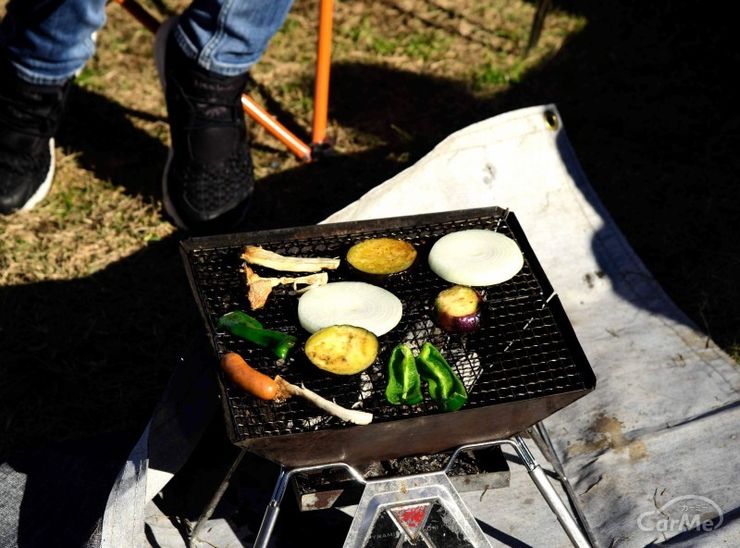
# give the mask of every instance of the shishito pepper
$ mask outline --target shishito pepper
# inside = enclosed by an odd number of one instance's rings
[[[263,328],[260,322],[242,311],[232,311],[222,316],[219,320],[217,324],[219,328],[226,329],[234,335],[263,347],[270,349],[278,358],[282,359],[286,358],[289,352],[296,343],[297,339],[293,336],[288,334]]]
[[[428,384],[429,394],[443,411],[457,411],[467,402],[468,396],[466,389],[457,375],[439,351],[433,344],[426,342],[422,347],[416,359],[417,364],[420,375]]]
[[[397,405],[401,404],[414,405],[422,401],[421,382],[413,354],[407,345],[403,344],[399,344],[392,350],[388,365],[388,382],[385,393],[388,401],[392,404]]]

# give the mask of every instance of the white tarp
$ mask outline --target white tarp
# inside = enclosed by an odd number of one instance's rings
[[[462,129],[441,143],[422,160],[326,220],[333,221],[365,219],[497,205],[514,211],[564,306],[597,376],[597,390],[547,419],[546,424],[597,546],[643,546],[669,539],[670,546],[740,546],[740,490],[736,484],[740,466],[738,439],[740,432],[740,372],[733,361],[698,331],[661,289],[627,243],[589,185],[568,142],[556,107],[551,104],[510,112]],[[489,515],[512,539],[536,545],[563,546],[568,544],[543,502],[532,503],[531,486],[512,480],[512,487],[494,495],[493,511],[470,500],[473,511],[485,523]],[[716,517],[709,531],[685,530],[710,517]],[[107,538],[117,538],[108,513],[104,530]],[[128,470],[147,470],[145,466],[129,466]]]
[[[740,512],[740,371],[737,365],[694,326],[672,302],[636,256],[587,181],[566,136],[554,104],[515,111],[472,125],[447,138],[422,160],[331,217],[327,221],[361,219],[495,205],[514,211],[567,313],[597,376],[596,391],[548,419],[546,424],[593,533],[601,546],[639,546],[677,536],[689,546],[740,546],[740,523],[730,521]],[[681,525],[694,524],[698,515],[724,514],[714,522],[719,526],[713,534],[681,533]],[[547,122],[547,111],[558,117],[556,127]]]

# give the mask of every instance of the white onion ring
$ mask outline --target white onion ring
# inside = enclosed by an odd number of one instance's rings
[[[391,330],[400,322],[402,315],[402,303],[395,295],[380,287],[363,282],[346,281],[329,283],[323,286],[312,288],[300,297],[298,303],[298,318],[302,327],[312,334],[320,329],[334,325],[351,325],[364,328],[379,337]]]
[[[440,238],[432,247],[428,259],[431,270],[441,278],[451,283],[470,286],[486,286],[501,283],[515,276],[521,269],[524,263],[522,253],[515,241],[504,235],[490,230],[478,229],[472,229],[450,233]]]

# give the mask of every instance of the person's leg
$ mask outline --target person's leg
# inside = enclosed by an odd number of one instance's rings
[[[93,33],[105,22],[105,0],[12,0],[7,5],[6,14],[0,25],[0,215],[31,208],[45,197],[50,188],[54,170],[53,139],[59,125],[71,78],[85,63],[94,51]]]
[[[6,57],[20,77],[26,82],[44,85],[59,85],[65,83],[80,69],[93,54],[95,45],[93,35],[105,22],[105,0],[11,0],[7,6],[6,15],[0,24],[0,45]]]
[[[243,112],[240,97],[246,84],[248,68],[260,58],[270,39],[283,23],[291,4],[291,0],[197,0],[179,17],[176,26],[161,29],[160,38],[167,32],[164,79],[172,141],[172,147],[163,178],[164,207],[179,227],[195,232],[220,232],[234,228],[246,214],[254,184]]]
[[[269,41],[282,25],[291,7],[292,0],[195,0],[183,14],[174,33],[176,41],[188,58],[197,60],[199,66],[211,72],[226,76],[243,74],[261,57]]]

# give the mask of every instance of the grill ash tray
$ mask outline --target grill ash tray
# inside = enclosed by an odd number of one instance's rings
[[[299,397],[280,404],[261,401],[238,390],[218,371],[226,423],[232,442],[273,461],[289,467],[338,462],[357,464],[414,455],[438,453],[464,444],[503,438],[521,431],[594,389],[594,376],[558,298],[542,270],[514,214],[498,207],[322,225],[187,239],[180,244],[187,274],[214,349],[219,357],[228,350],[240,353],[253,367],[271,376],[279,374],[294,384],[302,384],[345,407],[361,408],[374,414],[373,424],[354,427],[326,414]],[[400,325],[379,338],[380,350],[376,362],[360,375],[334,376],[316,369],[301,350],[308,336],[297,321],[297,298],[288,287],[276,287],[264,308],[251,313],[241,255],[245,245],[259,245],[283,255],[342,257],[353,243],[372,237],[391,237],[407,240],[415,246],[420,257],[412,268],[382,284],[402,301],[404,313]],[[485,287],[480,329],[469,335],[447,334],[437,327],[432,318],[434,297],[450,284],[434,275],[427,266],[427,255],[434,242],[447,233],[473,228],[493,229],[516,240],[524,255],[524,267],[515,277],[501,284]],[[427,340],[437,346],[464,382],[470,397],[462,411],[442,413],[428,396],[416,406],[392,406],[385,398],[387,360],[394,345],[405,341],[416,353]],[[299,342],[286,361],[277,361],[270,352],[215,328],[219,317],[232,310],[243,310],[255,316],[265,327],[295,335]],[[330,281],[354,280],[349,270],[343,266],[329,274]],[[275,271],[255,267],[258,275],[273,276]]]

